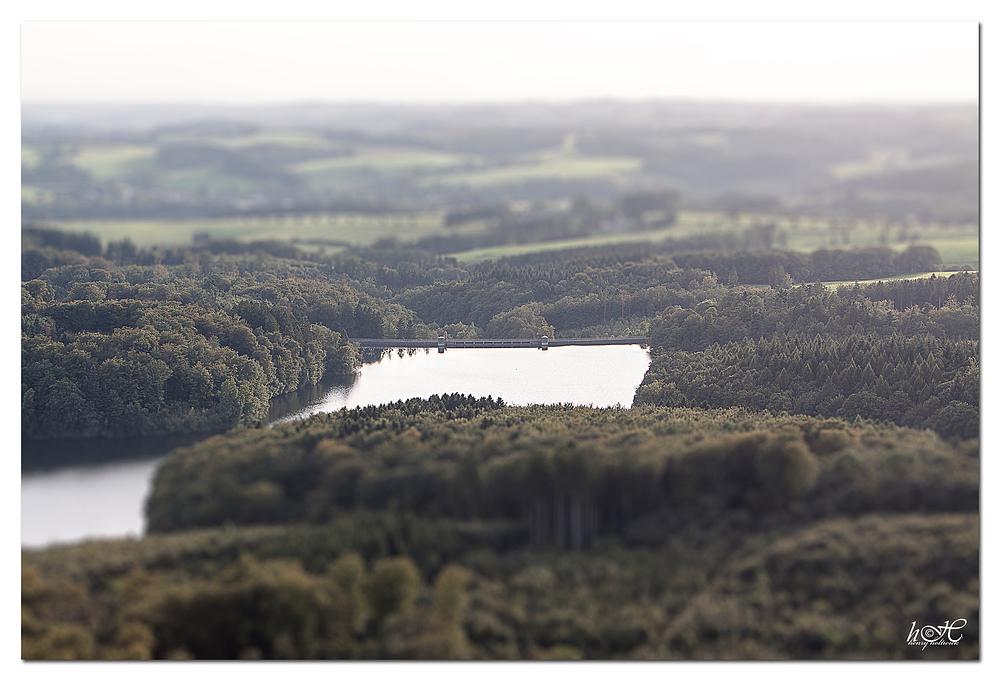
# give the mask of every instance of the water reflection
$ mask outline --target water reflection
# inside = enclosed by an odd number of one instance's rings
[[[178,447],[191,445],[208,437],[213,433],[201,432],[175,435],[136,437],[113,439],[64,440],[31,441],[21,440],[21,463],[22,473],[49,471],[69,466],[94,465],[117,461],[158,459]]]
[[[630,405],[649,363],[649,353],[637,346],[613,346],[605,347],[560,347],[543,351],[536,349],[450,349],[441,355],[434,349],[378,351],[375,363],[365,364],[357,375],[332,378],[271,401],[269,418],[272,422],[300,418],[313,414],[438,394],[459,393],[502,398],[508,404],[570,403],[599,406]],[[22,547],[37,547],[56,541],[74,541],[89,537],[139,535],[143,528],[142,507],[159,459],[176,446],[188,445],[209,436],[204,434],[110,441],[22,443]],[[116,463],[78,465],[52,470],[31,470],[30,462],[89,461],[118,458]]]
[[[271,400],[269,407],[268,422],[272,423],[283,419],[288,416],[301,413],[311,405],[321,402],[329,394],[342,392],[347,395],[359,377],[356,373],[346,376],[325,377],[318,384],[304,387],[294,392],[278,396]]]
[[[21,542],[23,547],[37,547],[56,542],[77,541],[86,538],[136,536],[144,529],[143,504],[160,458],[144,460],[62,468],[58,470],[21,474]]]
[[[650,361],[649,351],[636,346],[567,346],[542,351],[535,348],[449,349],[440,355],[435,349],[417,349],[381,351],[379,361],[364,365],[354,381],[332,387],[323,396],[280,420],[285,421],[340,409],[380,404],[417,397],[426,398],[434,394],[463,393],[478,397],[491,396],[512,405],[567,403],[605,407],[618,405],[629,407]]]

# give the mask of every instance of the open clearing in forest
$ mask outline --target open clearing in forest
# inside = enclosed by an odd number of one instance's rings
[[[104,219],[57,221],[46,223],[66,231],[92,233],[105,244],[127,238],[140,247],[190,245],[195,234],[206,233],[214,240],[232,239],[243,242],[271,239],[285,241],[320,241],[330,244],[369,246],[384,238],[395,237],[405,242],[436,235],[473,234],[485,230],[485,222],[478,221],[447,229],[443,225],[443,213],[436,211],[413,213],[375,214],[349,213],[314,213],[271,216],[241,216],[201,219],[117,220]]]
[[[424,179],[421,184],[466,185],[472,187],[518,184],[543,181],[567,181],[597,179],[616,179],[621,176],[640,171],[643,166],[641,159],[625,156],[589,156],[571,154],[547,156],[527,162],[432,176]]]
[[[832,220],[826,217],[747,213],[734,216],[718,211],[681,210],[674,226],[649,231],[594,234],[588,237],[545,242],[488,247],[451,254],[461,262],[471,262],[536,252],[606,245],[620,243],[657,242],[667,239],[679,240],[704,235],[753,232],[775,226],[771,232],[773,248],[807,252],[823,249],[846,249],[884,245],[901,252],[912,245],[933,246],[940,252],[944,265],[977,269],[979,265],[979,226],[972,224],[950,225],[927,223],[905,225],[877,220]]]
[[[258,146],[276,146],[313,149],[320,148],[340,148],[340,144],[330,140],[319,133],[302,130],[292,130],[273,129],[269,130],[260,130],[249,134],[229,136],[221,135],[206,135],[192,131],[161,132],[157,137],[158,144],[189,144],[208,147],[212,146],[236,149]]]
[[[82,146],[72,159],[74,165],[90,173],[98,179],[103,180],[119,177],[123,177],[137,171],[150,171],[154,169],[157,155],[157,147],[150,145],[134,145],[103,144]]]
[[[334,190],[362,186],[381,176],[395,176],[438,171],[477,163],[476,157],[414,148],[360,148],[350,155],[333,156],[305,161],[288,166],[287,171],[304,177],[312,188]]]
[[[979,233],[977,225],[901,224],[870,220],[855,220],[850,225],[820,217],[755,214],[728,215],[722,212],[681,210],[674,226],[638,232],[604,232],[581,238],[487,247],[451,254],[462,262],[473,262],[528,253],[624,243],[659,242],[668,239],[679,240],[698,236],[759,231],[771,224],[772,248],[810,252],[824,248],[839,249],[885,245],[901,252],[913,244],[937,247],[945,266],[979,269]],[[106,243],[128,237],[139,246],[190,244],[196,233],[207,233],[214,239],[249,241],[266,239],[308,241],[319,240],[332,244],[367,246],[387,237],[394,237],[405,243],[431,236],[480,234],[488,229],[482,220],[446,229],[442,210],[414,213],[316,213],[193,219],[116,220],[100,219],[51,222],[52,226],[69,231],[88,231]]]

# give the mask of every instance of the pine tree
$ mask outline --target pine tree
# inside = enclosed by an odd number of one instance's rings
[[[788,388],[790,384],[790,380],[786,368],[782,368],[780,372],[775,380],[775,384],[780,388],[784,390]]]
[[[870,362],[869,361],[861,373],[860,380],[861,386],[866,387],[872,386],[876,379],[875,373]]]

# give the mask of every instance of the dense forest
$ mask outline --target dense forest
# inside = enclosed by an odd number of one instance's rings
[[[960,274],[917,281],[907,280],[833,289],[817,285],[777,291],[732,291],[692,309],[669,308],[652,323],[648,336],[654,357],[636,397],[635,404],[720,407],[740,405],[777,412],[876,419],[919,428],[931,428],[944,436],[977,437],[979,429],[979,334],[978,274]]]
[[[691,405],[718,407],[742,405],[779,412],[850,418],[857,416],[938,431],[942,436],[977,437],[979,430],[979,345],[977,341],[929,340],[926,336],[915,338],[896,336],[886,339],[863,334],[853,334],[841,340],[788,338],[715,344],[699,353],[681,352],[665,353],[655,359],[636,397],[636,404]]]
[[[738,511],[750,528],[766,517],[771,523],[798,501],[793,516],[799,521],[877,511],[971,511],[978,508],[977,461],[961,455],[898,471],[886,462],[904,449],[920,451],[939,448],[935,437],[880,428],[848,427],[844,421],[785,417],[776,420],[753,410],[718,411],[549,407],[512,408],[492,400],[450,395],[314,416],[306,421],[247,431],[179,450],[160,469],[146,508],[150,531],[157,532],[233,523],[288,522],[325,522],[354,509],[410,511],[420,516],[523,521],[533,544],[581,550],[602,532],[628,538],[632,521],[646,517],[641,530],[651,538],[710,523]],[[859,467],[844,475],[852,464],[832,454],[851,449]],[[863,477],[865,490],[853,489]]]
[[[203,269],[197,260],[169,269],[161,265],[117,265],[99,255],[44,270],[43,275],[22,285],[22,432],[25,437],[112,436],[223,429],[265,418],[270,398],[319,381],[326,374],[350,374],[358,365],[357,350],[347,343],[348,334],[369,329],[383,320],[368,306],[380,304],[349,286],[332,284],[317,289],[308,282],[266,274],[251,261],[221,263]],[[339,329],[311,321],[308,312]],[[294,295],[297,307],[286,303]]]
[[[22,232],[22,438],[114,438],[138,434],[229,431],[175,451],[160,465],[146,505],[147,537],[22,551],[22,657],[29,659],[401,659],[979,659],[979,278],[976,272],[889,279],[941,269],[941,258],[932,247],[824,249],[805,254],[724,236],[543,252],[470,263],[391,240],[329,253],[284,242],[204,240],[190,246],[147,248],[29,224]],[[511,407],[499,399],[455,394],[342,411],[268,426],[269,399],[358,368],[357,338],[531,337],[644,335],[653,360],[629,410],[560,405]],[[911,621],[937,626],[965,618],[961,646],[906,646]]]
[[[932,433],[867,422],[769,415],[745,409],[509,407],[496,400],[450,395],[322,415],[272,428],[241,429],[177,451],[158,472],[148,507],[151,535],[139,541],[85,544],[22,554],[22,654],[29,658],[130,658],[786,659],[978,659],[978,444],[973,440],[949,445]],[[961,646],[920,649],[903,645],[910,621],[935,622],[966,617]]]
[[[808,256],[784,251],[665,253],[663,245],[616,246],[536,254],[470,264],[392,243],[326,255],[275,242],[209,242],[185,248],[139,249],[126,240],[103,247],[93,237],[34,226],[24,230],[22,256],[22,434],[28,438],[117,436],[219,430],[264,419],[269,399],[332,375],[353,372],[360,359],[349,338],[626,336],[648,334],[656,359],[646,383],[676,384],[660,394],[645,386],[639,401],[720,406],[738,394],[719,383],[715,398],[693,393],[678,403],[676,380],[660,378],[663,351],[679,370],[684,352],[703,352],[714,344],[791,337],[798,343],[857,334],[978,341],[978,275],[958,275],[848,287],[792,286],[817,274],[893,276],[941,265],[934,249],[914,246],[898,254],[887,248],[817,251]],[[926,376],[907,373],[905,386],[888,373],[879,385],[860,365],[858,390],[826,374],[797,407],[775,393],[766,408],[821,415],[860,415],[971,436],[978,426],[965,416],[979,408],[970,393],[979,379],[977,366],[941,365],[948,378],[939,377],[934,354]],[[936,392],[937,383],[950,383],[960,368],[962,386],[947,399]],[[899,417],[931,399],[944,401],[925,415]],[[797,359],[782,387],[800,393]],[[781,358],[767,358],[768,371],[779,377]],[[855,391],[864,408],[841,404]],[[889,371],[910,372],[894,355]],[[965,363],[979,351],[967,343]],[[904,394],[891,409],[884,404],[898,393]],[[887,361],[874,356],[875,372]],[[918,363],[928,360],[930,350],[922,350]]]

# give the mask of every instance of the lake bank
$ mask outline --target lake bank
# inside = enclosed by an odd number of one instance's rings
[[[544,352],[536,349],[450,349],[442,354],[422,350],[385,353],[380,361],[364,365],[355,376],[333,378],[272,400],[269,418],[272,422],[304,418],[312,414],[441,394],[460,393],[501,398],[510,405],[565,403],[603,407],[628,406],[650,362],[649,352],[636,346],[558,347]],[[36,548],[56,542],[78,541],[87,537],[140,536],[144,530],[142,507],[158,462],[174,447],[192,444],[212,434],[184,436],[78,443],[84,450],[115,447],[116,461],[21,472],[22,548]],[[67,445],[48,443],[54,448]]]

